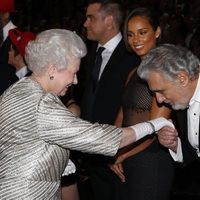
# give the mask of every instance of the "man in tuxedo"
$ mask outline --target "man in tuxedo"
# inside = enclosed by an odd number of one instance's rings
[[[9,30],[16,28],[16,27],[12,22],[10,19],[10,16],[12,12],[15,12],[14,0],[0,0],[0,17],[2,34],[2,42],[0,46],[0,95],[12,84],[18,80],[18,79],[15,73],[15,68],[12,66],[8,64],[8,53],[10,49],[11,42],[8,36]]]
[[[91,44],[92,48],[88,48],[88,53],[83,63],[82,70],[83,68],[86,72],[85,92],[83,94],[81,106],[81,117],[91,122],[95,122],[104,123],[112,125],[114,124],[121,105],[122,96],[127,78],[130,71],[139,64],[139,59],[133,54],[127,52],[120,30],[123,20],[123,12],[119,4],[109,0],[103,1],[94,0],[89,2],[86,13],[86,20],[83,26],[86,28],[87,40],[95,42],[93,47]],[[116,193],[114,185],[117,180],[116,176],[112,173],[108,167],[111,158],[100,156],[87,155],[89,162],[91,183],[95,199],[114,200]],[[99,64],[99,59],[96,53],[99,49],[103,49],[101,56],[101,63]],[[97,61],[101,68],[96,70]],[[97,75],[95,71],[99,71]]]
[[[175,110],[185,110],[185,116],[180,123],[182,132],[178,133],[174,128],[163,128],[158,134],[158,136],[160,143],[169,149],[171,155],[175,161],[187,164],[191,163],[192,161],[199,160],[200,154],[200,135],[199,131],[200,117],[200,79],[199,77],[200,61],[195,55],[185,48],[168,44],[164,44],[150,51],[148,55],[144,57],[138,69],[138,73],[141,78],[147,81],[150,88],[155,94],[158,102],[168,104]]]

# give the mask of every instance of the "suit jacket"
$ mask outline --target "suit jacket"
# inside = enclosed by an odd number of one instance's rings
[[[83,67],[87,67],[88,69],[86,77],[87,77],[85,89],[82,100],[81,109],[81,117],[92,122],[97,122],[101,123],[114,124],[117,115],[122,101],[122,96],[127,78],[131,70],[139,64],[139,59],[132,53],[127,53],[123,40],[121,40],[114,51],[105,67],[105,68],[98,83],[98,85],[95,91],[94,90],[92,78],[92,71],[94,66],[95,58],[96,47],[89,52],[88,53],[86,59],[88,59]]]
[[[69,149],[92,153],[98,153],[108,155],[114,155],[117,151],[121,138],[121,129],[117,129],[112,126],[105,125],[93,124],[76,117],[69,111],[65,107],[57,96],[51,93],[45,93],[43,89],[37,83],[26,77],[20,80],[9,88],[0,98],[0,175],[0,199],[12,200],[13,199],[29,199],[48,200],[52,199],[56,200],[60,199],[60,178],[68,161],[69,155]]]
[[[175,119],[175,124],[178,131],[179,136],[181,140],[182,146],[183,159],[184,161],[183,165],[185,166],[190,164],[194,161],[196,160],[200,160],[200,158],[197,156],[196,149],[193,148],[188,139],[188,134],[187,117],[187,109],[183,110],[177,111],[173,111],[174,113]]]
[[[18,77],[17,77],[15,72],[16,70],[13,66],[8,64],[8,53],[10,49],[11,42],[9,38],[7,36],[7,39],[5,40],[0,48],[0,96],[7,88],[18,80]]]
[[[138,66],[139,62],[139,58],[132,53],[127,52],[124,42],[121,40],[115,49],[105,67],[97,86],[96,90],[94,91],[93,81],[92,76],[92,72],[94,65],[95,60],[96,46],[89,51],[87,55],[86,60],[83,67],[87,67],[87,78],[86,82],[85,91],[83,95],[81,107],[81,116],[82,118],[92,122],[96,122],[113,125],[115,121],[120,108],[122,104],[122,98],[124,90],[128,75],[133,68]],[[100,166],[106,167],[108,162],[112,162],[113,158],[103,156],[91,155],[81,155],[84,157],[92,164]]]

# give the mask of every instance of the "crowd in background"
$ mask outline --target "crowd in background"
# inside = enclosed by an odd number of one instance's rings
[[[200,22],[200,5],[199,0],[118,0],[123,6],[126,12],[136,7],[143,6],[152,6],[159,13],[162,31],[161,43],[171,43],[189,47],[200,57],[200,51],[198,45],[196,45],[200,43],[200,38],[199,34],[200,30],[199,26]],[[14,15],[14,19],[15,23],[23,30],[29,30],[38,33],[44,30],[52,28],[63,28],[72,30],[77,32],[81,37],[85,39],[85,31],[83,27],[83,24],[85,20],[85,9],[87,4],[87,0],[78,0],[74,1],[68,0],[45,0],[41,1],[37,0],[16,0],[16,5],[17,11]]]
[[[153,9],[157,11],[160,18],[160,24],[162,32],[160,39],[160,43],[170,43],[187,47],[199,57],[200,57],[200,46],[199,48],[200,40],[200,5],[199,0],[117,0],[123,7],[125,12],[127,13],[137,7],[153,7]],[[48,29],[57,28],[61,28],[75,31],[89,46],[92,42],[86,39],[86,30],[83,25],[85,21],[85,14],[87,6],[87,0],[42,0],[44,1],[36,0],[17,0],[15,1],[17,12],[12,14],[13,16],[12,20],[22,31],[31,31],[36,34]],[[81,91],[78,92],[78,101],[81,95]],[[80,84],[78,87],[82,89]]]

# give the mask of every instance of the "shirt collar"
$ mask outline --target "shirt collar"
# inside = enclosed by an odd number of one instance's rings
[[[118,34],[111,39],[105,44],[102,46],[106,48],[105,49],[109,51],[110,52],[114,51],[114,50],[122,38],[122,35],[120,31]],[[98,48],[97,49],[101,46],[103,45],[98,44]]]
[[[9,29],[10,30],[16,28],[16,27],[10,20],[3,28],[3,41],[5,41],[8,36]]]
[[[197,85],[194,93],[189,103],[189,106],[191,106],[193,102],[199,102],[200,104],[200,76],[199,74]]]

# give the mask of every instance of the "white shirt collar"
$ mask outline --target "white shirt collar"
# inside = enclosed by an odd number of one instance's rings
[[[105,44],[102,46],[106,48],[105,49],[109,51],[110,52],[114,51],[114,50],[122,38],[122,35],[120,31],[118,34],[111,39]],[[103,45],[98,44],[98,48],[97,49],[101,46]]]
[[[3,41],[5,41],[8,36],[9,29],[10,30],[16,28],[16,27],[10,20],[3,28]]]
[[[199,73],[198,81],[195,91],[189,103],[189,106],[191,106],[193,102],[199,102],[200,104],[200,75]]]

